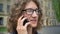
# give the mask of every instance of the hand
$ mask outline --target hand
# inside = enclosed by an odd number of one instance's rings
[[[18,20],[17,24],[17,28],[16,29],[18,33],[19,34],[27,34],[27,27],[30,23],[31,22],[26,23],[23,27],[23,23],[25,19],[28,19],[26,17],[22,19],[23,16],[21,16]]]

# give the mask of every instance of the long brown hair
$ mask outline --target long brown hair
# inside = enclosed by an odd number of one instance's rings
[[[12,6],[10,14],[8,18],[10,19],[8,19],[8,23],[7,27],[8,25],[7,29],[8,27],[8,32],[16,32],[17,22],[18,18],[22,15],[23,11],[22,11],[25,7],[27,3],[30,3],[28,2],[32,1],[36,4],[39,9],[41,9],[40,4],[38,0],[21,0],[16,3],[12,5],[14,6]],[[42,11],[40,15],[39,14],[38,24],[36,29],[33,29],[33,34],[35,32],[37,28],[41,28],[41,23],[40,23],[42,15]]]

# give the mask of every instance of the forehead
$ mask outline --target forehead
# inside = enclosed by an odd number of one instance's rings
[[[26,4],[25,9],[31,8],[34,9],[38,8],[36,4],[32,1],[30,1],[30,2]]]

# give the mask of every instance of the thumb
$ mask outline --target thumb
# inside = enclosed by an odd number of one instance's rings
[[[27,22],[25,25],[26,28],[30,23],[31,22]]]

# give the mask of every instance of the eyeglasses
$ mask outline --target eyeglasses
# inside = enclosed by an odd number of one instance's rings
[[[32,15],[34,12],[35,11],[37,15],[40,14],[41,14],[41,10],[39,9],[34,9],[28,8],[30,9],[21,10],[27,13],[28,14]]]

